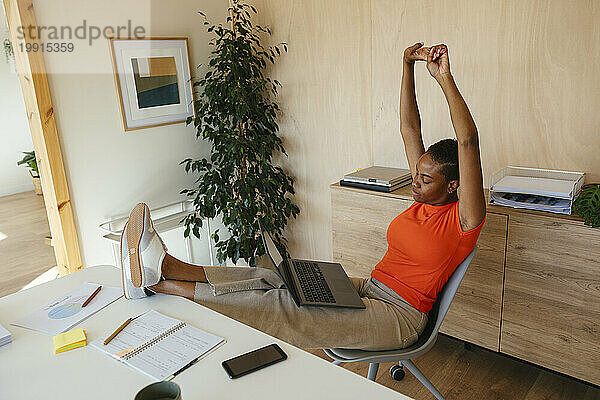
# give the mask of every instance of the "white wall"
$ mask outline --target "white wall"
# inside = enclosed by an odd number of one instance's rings
[[[193,178],[186,175],[179,162],[185,158],[203,156],[208,150],[207,145],[195,139],[195,129],[181,124],[139,130],[125,133],[123,129],[112,71],[108,41],[100,38],[90,46],[84,41],[75,41],[76,50],[73,54],[49,53],[44,54],[61,143],[84,266],[113,263],[110,245],[101,237],[98,225],[114,217],[127,214],[137,202],[146,202],[151,208],[171,203],[183,198],[178,191],[192,186]],[[210,48],[208,42],[210,38],[197,12],[202,10],[214,21],[225,21],[227,0],[131,1],[110,0],[99,2],[64,0],[35,0],[34,4],[38,26],[65,25],[75,27],[85,19],[88,25],[110,26],[127,24],[128,20],[145,27],[147,36],[160,37],[187,36],[189,40],[192,74],[197,73],[196,65],[206,62]]]
[[[3,196],[26,191],[33,190],[33,185],[29,174],[24,166],[15,165],[23,156],[22,152],[34,150],[28,124],[24,103],[18,77],[12,70],[11,66],[6,61],[3,50],[0,50],[0,151],[0,196]],[[5,15],[3,9],[0,9],[0,32],[5,32]],[[4,40],[4,36],[0,35],[1,40]]]

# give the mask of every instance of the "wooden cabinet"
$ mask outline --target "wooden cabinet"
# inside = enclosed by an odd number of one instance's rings
[[[511,215],[509,223],[501,341],[500,351],[595,384],[600,384],[600,230],[587,227],[582,224],[548,217],[524,215]]]
[[[441,327],[440,331],[449,335],[495,351],[499,351],[500,329],[500,324],[502,308],[502,294],[504,271],[506,236],[508,217],[504,214],[488,213],[478,241],[478,250],[457,292],[447,315]]]
[[[388,226],[393,219],[411,205],[412,201],[369,193],[365,194],[364,191],[349,189],[338,187],[339,189],[331,191],[332,211],[333,255],[334,261],[341,263],[349,276],[368,278],[375,265],[383,258],[387,248],[387,240],[386,235]]]
[[[595,384],[600,384],[600,229],[587,228],[578,217],[492,206],[488,206],[486,221],[478,242],[478,251],[457,293],[447,316],[441,328],[441,332],[492,350],[508,354]],[[380,193],[335,185],[331,185],[333,240],[333,259],[340,262],[351,276],[368,277],[371,271],[387,250],[386,232],[389,222],[413,203],[409,187],[390,193]]]

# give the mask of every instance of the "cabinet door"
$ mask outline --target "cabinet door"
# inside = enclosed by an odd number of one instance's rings
[[[348,276],[368,278],[375,265],[382,259],[387,249],[387,240],[386,235],[388,226],[393,219],[409,207],[412,201],[383,196],[375,194],[337,188],[331,188],[332,214],[333,260],[342,264]]]
[[[587,227],[580,223],[539,216],[510,216],[509,228],[501,341],[500,351],[598,385],[600,380],[600,230]]]
[[[500,326],[502,303],[502,287],[503,283],[506,239],[508,216],[500,214],[487,213],[486,220],[481,232],[478,242],[478,250],[456,294],[448,313],[445,318],[440,331],[449,335],[495,351],[499,351]]]

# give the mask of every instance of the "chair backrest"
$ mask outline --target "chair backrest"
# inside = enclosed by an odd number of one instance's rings
[[[419,340],[410,347],[413,348],[420,347],[435,339],[441,325],[448,311],[459,286],[477,250],[477,245],[457,267],[439,294],[437,299],[428,315],[429,319],[428,323],[424,331],[419,336]]]
[[[448,311],[456,293],[476,252],[477,246],[476,246],[454,271],[438,296],[437,302],[439,303],[438,313],[436,319],[434,330],[438,331]]]

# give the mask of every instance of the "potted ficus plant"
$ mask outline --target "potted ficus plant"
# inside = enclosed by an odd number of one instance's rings
[[[17,162],[17,165],[26,165],[30,174],[31,175],[34,187],[34,192],[39,195],[42,195],[42,188],[38,168],[34,150],[30,152],[22,152],[26,155],[21,160]]]
[[[596,228],[600,228],[600,184],[590,184],[585,186],[573,204],[573,211],[585,220],[585,224]]]
[[[296,217],[300,210],[290,198],[294,193],[293,180],[280,166],[274,165],[273,157],[277,152],[287,155],[278,134],[277,114],[280,109],[274,100],[280,83],[264,75],[264,69],[288,48],[285,43],[267,47],[261,45],[261,34],[272,35],[269,28],[253,24],[250,13],[257,13],[256,8],[237,0],[233,0],[229,9],[228,26],[210,24],[202,12],[207,30],[215,36],[210,43],[213,49],[205,76],[194,83],[196,97],[195,106],[196,116],[187,120],[196,127],[196,136],[212,144],[209,157],[198,159],[189,158],[181,162],[187,172],[198,176],[194,187],[180,192],[193,199],[194,212],[185,219],[185,237],[192,233],[198,238],[203,219],[220,216],[228,232],[220,236],[218,230],[211,235],[217,250],[217,258],[221,263],[230,258],[234,263],[243,258],[250,266],[257,266],[257,257],[265,253],[260,235],[259,224],[280,244],[286,244],[282,233],[290,217]]]
[[[14,53],[11,41],[7,38],[3,40],[3,47],[6,59],[6,62],[9,64],[10,60],[14,59]]]

